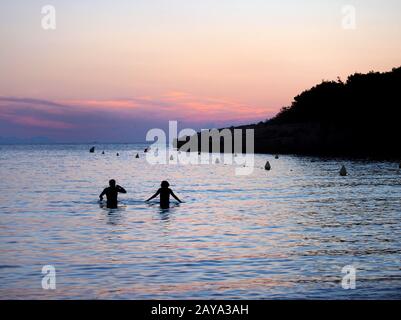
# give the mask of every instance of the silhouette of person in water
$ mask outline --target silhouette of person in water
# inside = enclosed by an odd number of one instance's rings
[[[118,193],[127,193],[125,189],[122,187],[118,185],[116,185],[116,181],[112,178],[109,182],[109,187],[104,189],[102,193],[99,196],[100,200],[103,200],[103,196],[106,195],[107,199],[107,208],[117,208],[117,206],[118,200],[117,202]]]
[[[174,197],[178,202],[182,203],[182,202],[174,193],[169,187],[169,183],[166,181],[162,181],[161,184],[161,188],[158,189],[158,190],[153,196],[146,200],[146,202],[160,195],[160,208],[165,209],[169,208],[170,202],[170,195]]]

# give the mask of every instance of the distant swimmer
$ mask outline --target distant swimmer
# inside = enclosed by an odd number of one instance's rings
[[[117,202],[118,204],[117,196],[118,198],[118,193],[127,193],[125,189],[122,187],[118,185],[116,185],[116,181],[112,178],[109,182],[109,187],[104,189],[102,193],[99,196],[100,200],[103,200],[103,196],[106,195],[107,199],[107,208],[117,208]]]
[[[151,200],[159,195],[160,195],[160,207],[163,209],[169,208],[170,200],[170,195],[174,197],[178,202],[182,203],[182,202],[174,193],[169,187],[169,183],[166,181],[162,181],[161,184],[161,188],[158,189],[158,190],[153,196],[146,200],[146,201],[150,201]]]

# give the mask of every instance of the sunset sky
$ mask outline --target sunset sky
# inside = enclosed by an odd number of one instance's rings
[[[353,72],[386,71],[401,65],[401,1],[396,0],[171,0],[2,0],[0,4],[0,137],[29,138],[42,135],[59,142],[85,142],[89,141],[122,142],[144,141],[146,133],[151,128],[166,128],[169,120],[178,120],[181,128],[190,127],[196,129],[256,122],[271,117],[282,107],[290,104],[294,96],[324,79],[335,80],[339,75],[342,79]],[[56,10],[56,30],[44,30],[41,25],[42,15],[41,10],[43,5],[53,5]],[[342,22],[344,15],[342,10],[345,5],[354,5],[356,10],[356,30],[343,29]]]

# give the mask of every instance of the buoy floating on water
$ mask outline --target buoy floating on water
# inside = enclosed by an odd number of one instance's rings
[[[340,172],[340,176],[346,176],[347,175],[347,171],[344,165],[341,167],[339,174]]]
[[[271,166],[268,160],[265,165],[265,170],[271,170]]]
[[[89,151],[90,153],[94,153],[95,149],[95,147],[91,147]]]
[[[277,155],[276,154],[275,159],[279,159],[279,155]]]
[[[102,155],[106,154],[104,153],[106,152],[102,151]]]
[[[139,158],[139,154],[137,153],[135,157],[135,158]]]
[[[119,156],[119,153],[117,153],[116,156]]]

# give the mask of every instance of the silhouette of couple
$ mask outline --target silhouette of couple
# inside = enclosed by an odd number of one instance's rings
[[[127,193],[123,187],[116,185],[116,181],[113,179],[109,181],[109,187],[104,189],[102,193],[99,196],[100,200],[103,200],[103,196],[106,195],[107,201],[107,208],[117,208],[118,199],[118,193]],[[156,197],[160,194],[160,206],[163,210],[169,208],[170,204],[170,195],[174,197],[178,202],[182,202],[174,193],[169,187],[169,183],[166,181],[162,181],[161,186],[153,196],[146,200],[147,202]]]

